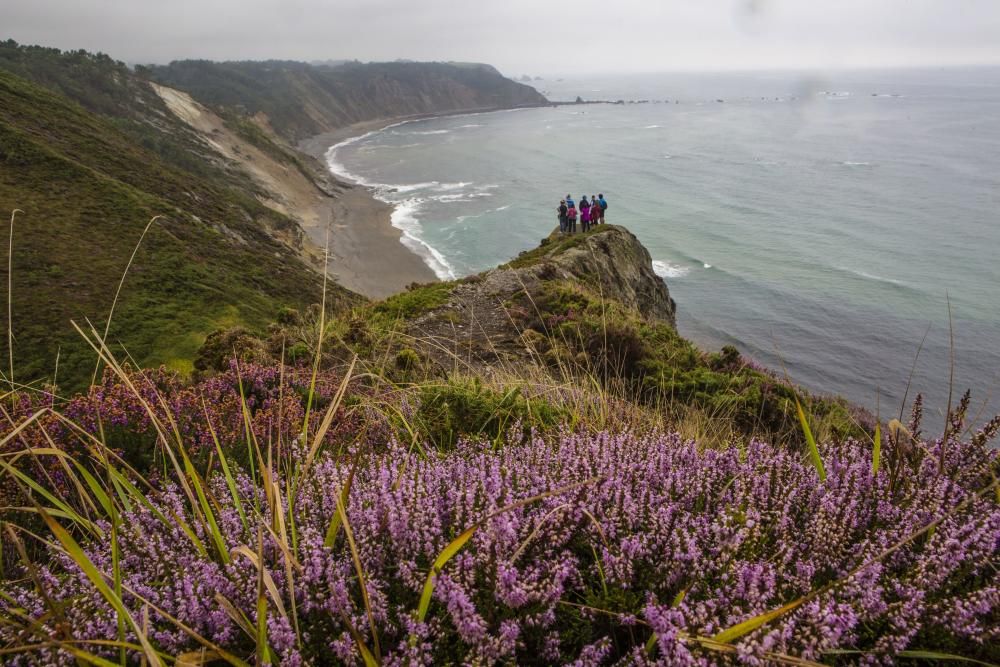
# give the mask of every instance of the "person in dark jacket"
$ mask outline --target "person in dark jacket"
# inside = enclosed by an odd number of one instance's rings
[[[559,227],[560,233],[566,233],[568,230],[568,208],[565,200],[562,200],[557,210],[558,212]]]

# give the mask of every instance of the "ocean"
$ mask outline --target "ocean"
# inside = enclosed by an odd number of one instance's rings
[[[624,104],[575,105],[438,118],[395,125],[339,144],[326,155],[332,172],[373,188],[376,196],[395,206],[391,221],[440,278],[458,277],[492,267],[539,243],[556,225],[555,210],[562,196],[603,193],[609,202],[608,221],[628,227],[647,248],[678,305],[679,331],[709,351],[731,343],[746,355],[819,393],[842,395],[888,418],[898,413],[913,369],[909,397],[922,391],[930,412],[944,413],[951,386],[955,402],[966,388],[973,389],[973,411],[987,417],[1000,409],[1000,287],[1000,68],[839,72],[823,76],[802,73],[676,74],[534,80],[533,85],[553,100],[623,100]]]

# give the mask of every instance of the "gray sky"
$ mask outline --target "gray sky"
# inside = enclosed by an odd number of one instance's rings
[[[179,58],[240,59],[280,58],[306,60],[333,58],[447,60],[472,60],[492,63],[509,75],[750,68],[813,68],[1000,63],[1000,0],[82,0],[0,0],[0,38],[67,48],[98,50],[131,62],[164,62]]]

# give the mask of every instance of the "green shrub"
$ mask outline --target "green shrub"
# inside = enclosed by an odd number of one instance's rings
[[[286,349],[286,361],[293,364],[301,360],[310,359],[313,355],[313,351],[307,343],[299,341],[293,344]]]
[[[470,382],[453,381],[442,385],[425,386],[420,393],[420,403],[416,417],[416,425],[421,435],[441,450],[451,450],[461,436],[485,437],[495,442],[519,421],[522,426],[522,437],[526,437],[532,427],[549,428],[568,416],[558,408],[541,399],[527,399],[518,388],[511,388],[502,393],[486,387],[477,379]]]
[[[394,321],[398,319],[404,319],[408,320],[419,316],[447,302],[455,283],[451,282],[441,282],[421,285],[417,284],[410,285],[405,292],[394,295],[375,305],[372,310],[377,319]]]
[[[405,348],[398,351],[395,358],[395,362],[396,368],[402,371],[409,371],[418,367],[420,363],[420,357],[412,348]]]
[[[730,421],[743,432],[772,438],[776,441],[798,441],[802,438],[796,415],[795,392],[816,421],[823,425],[824,435],[836,439],[862,435],[862,430],[853,421],[850,410],[842,399],[811,397],[784,380],[749,366],[734,346],[727,346],[716,353],[704,353],[682,337],[667,323],[647,321],[614,302],[603,301],[582,284],[561,281],[546,283],[534,297],[534,307],[524,307],[519,311],[527,314],[521,323],[530,334],[524,336],[551,366],[562,366],[568,359],[571,368],[590,374],[606,384],[624,386],[631,399],[671,409],[680,406],[694,408]],[[538,339],[544,335],[549,345],[538,345]]]

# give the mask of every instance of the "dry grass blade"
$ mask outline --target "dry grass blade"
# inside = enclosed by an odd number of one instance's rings
[[[203,646],[217,653],[221,659],[234,667],[249,667],[248,663],[208,640],[182,621],[144,597],[134,589],[128,586],[123,586],[127,592],[145,605],[144,613],[148,615],[148,610],[151,609],[161,616],[168,622],[189,636]]]
[[[13,248],[14,223],[17,214],[24,212],[19,209],[14,209],[11,214],[10,221],[8,267],[7,275],[8,279],[7,302],[8,300],[7,309],[8,318],[7,325],[8,342],[9,362],[9,373],[8,380],[10,384],[11,393],[15,392],[14,366],[12,315],[12,278]]]
[[[540,520],[532,531],[519,546],[510,559],[510,563],[514,563],[533,540],[551,517],[560,512],[571,507],[572,503],[565,503],[552,509]]]
[[[796,608],[806,601],[807,597],[802,597],[794,601],[778,608],[753,617],[747,620],[732,626],[718,633],[712,637],[712,641],[723,644],[728,644],[737,639],[757,629],[775,619]]]
[[[137,623],[125,607],[120,597],[115,594],[107,585],[102,575],[80,546],[66,530],[43,510],[39,513],[52,533],[91,583],[116,611],[121,616],[125,619],[138,639],[142,647],[142,652],[151,665],[158,666],[163,664],[160,658],[153,648]]]
[[[197,518],[201,519],[199,505],[185,473],[175,454],[165,430],[156,412],[136,386],[132,379],[111,353],[105,342],[100,338],[92,324],[88,323],[91,334],[87,334],[74,320],[70,323],[78,333],[98,355],[101,360],[110,368],[141,405],[156,433],[158,442],[169,459],[177,475],[177,480],[191,505],[192,511]],[[180,450],[183,446],[176,425],[171,423],[176,440],[176,445]],[[168,417],[170,412],[162,396],[157,392],[156,396]],[[201,542],[195,539],[196,545]]]
[[[11,525],[5,524],[4,529],[15,548],[24,567],[35,587],[36,591],[42,599],[49,614],[55,620],[55,627],[67,628],[60,606],[56,605],[49,595],[43,582],[39,575],[37,566],[29,557],[22,541]],[[8,605],[7,609],[9,613],[17,614],[18,603],[6,593],[0,593]],[[49,634],[41,624],[33,619],[27,617],[28,625],[42,628],[42,635],[48,638]]]
[[[442,550],[433,563],[424,586],[417,610],[417,621],[424,622],[433,595],[434,585],[434,579],[443,569],[449,560],[457,554],[472,537],[482,523],[477,523],[465,530]]]
[[[175,662],[175,667],[199,667],[203,665],[208,665],[221,659],[220,655],[214,651],[203,648],[197,651],[192,651],[183,653],[177,656]]]
[[[324,546],[331,549],[334,545],[342,524],[342,514],[338,507],[333,516],[324,538]],[[348,503],[353,480],[360,456],[358,454],[355,459],[340,492],[339,506],[346,508]]]
[[[59,512],[64,516],[83,528],[90,534],[103,538],[104,532],[98,525],[82,516],[62,500],[42,486],[30,476],[0,458],[0,468],[9,473],[16,482],[22,483],[52,504],[52,509]],[[37,511],[43,514],[46,510],[36,505]]]
[[[292,624],[297,638],[301,643],[301,634],[298,621],[295,586],[294,567],[298,565],[293,556],[288,540],[281,493],[279,485],[275,482],[273,488],[274,505],[271,510],[275,525],[272,534],[280,546],[282,552],[285,569],[286,584],[290,602]]]
[[[205,492],[203,483],[186,453],[182,449],[181,454],[183,463],[197,496],[210,533],[220,558],[224,564],[229,564],[229,556],[222,533],[216,520]]]
[[[872,463],[872,471],[873,475],[877,475],[879,471],[881,462],[881,452],[882,440],[880,423],[876,421],[874,437],[873,436],[874,443]]]
[[[47,408],[43,408],[30,417],[22,421],[6,435],[0,441],[0,451],[4,451],[6,444],[16,438],[33,423],[37,421],[42,417],[51,411]]]
[[[827,667],[821,663],[798,657],[769,651],[764,653],[765,657],[772,662],[777,664],[790,665],[801,667]],[[724,653],[733,653],[738,650],[729,644],[719,642],[712,638],[689,636],[684,639],[696,642],[706,649]]]
[[[267,591],[274,603],[275,607],[283,617],[287,618],[287,614],[278,589],[273,579],[262,564],[258,554],[245,545],[241,545],[231,550],[231,557],[241,555],[248,559],[251,563],[258,571],[263,583],[262,584]]]
[[[759,615],[726,629],[714,636],[712,640],[717,642],[728,643],[780,617],[804,603],[814,599],[838,587],[871,565],[883,560],[919,537],[934,530],[942,522],[960,512],[977,499],[989,492],[1000,489],[1000,482],[994,476],[994,481],[968,497],[950,510],[919,529],[902,538],[875,556],[863,562],[839,578],[821,587],[814,589],[804,596],[779,608]]]
[[[328,431],[336,412],[340,405],[352,376],[357,359],[355,354],[336,393],[316,433],[311,446],[299,474],[300,480],[305,478],[317,454]]]
[[[67,643],[59,642],[52,642],[51,646],[60,648],[74,656],[78,663],[85,664],[95,665],[99,667],[120,667],[118,663],[112,662],[106,659]],[[30,648],[33,650],[34,646]]]
[[[896,657],[937,662],[961,662],[989,667],[998,667],[996,664],[962,656],[938,651],[914,649],[915,650],[905,650],[895,653]],[[840,656],[845,656],[849,655],[862,656],[869,655],[869,653],[858,650],[851,650],[832,649],[823,651],[823,655]]]
[[[340,515],[342,523],[351,553],[356,573],[359,579],[359,585],[372,636],[375,658],[377,662],[381,663],[381,652],[378,635],[367,587],[367,577],[360,559],[360,555],[354,539],[352,530],[346,514],[346,510],[338,495],[337,500],[337,510]]]
[[[341,619],[354,640],[357,647],[362,656],[366,667],[377,667],[380,663],[366,646],[363,638],[345,614],[341,612]]]
[[[148,231],[155,221],[163,217],[162,215],[157,215],[150,219],[140,236],[136,244],[123,272],[110,307],[102,339],[102,341],[106,341],[109,333],[114,311],[126,278],[144,238]],[[91,382],[92,385],[96,383],[96,379],[100,368],[100,359],[97,360]]]
[[[256,631],[256,642],[255,665],[273,664],[271,652],[268,644],[267,621],[268,605],[264,593],[264,589],[270,577],[260,561],[258,563],[256,617],[257,622]],[[258,528],[258,552],[263,555],[263,532]],[[276,596],[276,588],[271,580],[269,590],[272,596]]]
[[[256,654],[255,663],[258,667],[267,664],[272,664],[271,655],[268,645],[267,620],[267,615],[268,607],[266,598],[263,593],[263,589],[259,585],[258,590],[256,609],[257,625],[255,638],[256,646]]]
[[[204,396],[202,396],[202,406],[205,417],[205,422],[208,428],[216,450],[219,460],[230,494],[241,520],[242,525],[244,530],[247,530],[249,526],[245,512],[240,497],[235,480],[212,423],[205,401]]]
[[[946,291],[946,299],[948,312],[949,332],[949,375],[947,409],[945,415],[945,426],[942,438],[942,445],[940,449],[940,459],[942,467],[944,462],[945,448],[949,439],[952,415],[952,406],[954,387],[955,357],[954,340],[954,334],[952,312],[950,297]]]
[[[320,308],[320,315],[317,334],[317,341],[310,383],[303,420],[302,433],[303,443],[307,437],[309,421],[315,392],[315,387],[322,354],[322,346],[325,328],[327,289],[328,273],[323,270],[322,293]],[[324,266],[329,266],[329,247],[330,227],[328,223],[326,231]]]
[[[255,639],[255,628],[243,612],[236,607],[233,603],[220,593],[216,593],[214,599],[228,616],[245,632],[248,638]]]

